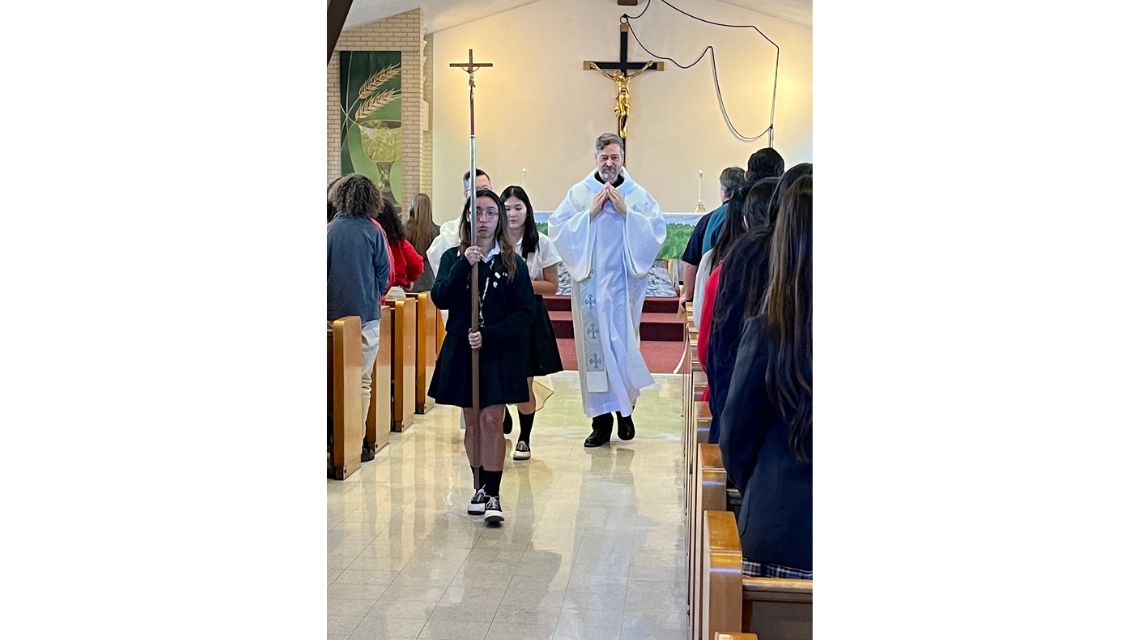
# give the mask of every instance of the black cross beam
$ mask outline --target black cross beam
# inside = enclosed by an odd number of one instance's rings
[[[628,61],[628,48],[629,28],[627,24],[623,23],[620,26],[620,52],[619,61],[613,62],[584,61],[583,66],[584,70],[593,70],[592,64],[597,65],[598,68],[609,71],[616,70],[620,70],[623,74],[628,75],[630,68],[637,70],[645,66],[647,62]],[[653,61],[647,69],[648,70],[664,71],[665,67],[663,61]]]

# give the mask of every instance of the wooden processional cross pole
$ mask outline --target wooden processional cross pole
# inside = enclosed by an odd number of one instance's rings
[[[584,61],[583,70],[596,70],[615,82],[618,93],[615,101],[614,112],[617,117],[617,134],[626,142],[628,117],[631,107],[631,97],[629,86],[631,79],[648,70],[664,71],[664,61],[635,62],[628,59],[628,48],[629,26],[623,21],[620,25],[620,53],[619,60],[615,62],[608,62]],[[628,158],[628,145],[625,152]],[[634,73],[629,73],[632,67]]]
[[[473,49],[469,49],[469,61],[459,63],[450,63],[449,67],[460,68],[466,71],[469,77],[470,134],[469,143],[469,156],[470,164],[468,230],[470,244],[477,245],[476,230],[476,191],[475,187],[476,171],[476,150],[474,98],[474,74],[479,68],[492,67],[492,63],[475,63],[473,55]],[[479,420],[480,402],[479,351],[472,348],[471,353],[473,406],[477,421]],[[477,265],[471,271],[471,330],[479,330],[479,318],[478,269]],[[467,428],[478,428],[478,422],[474,425],[467,425]],[[476,446],[478,447],[480,439],[475,437]],[[459,259],[467,259],[461,255]]]

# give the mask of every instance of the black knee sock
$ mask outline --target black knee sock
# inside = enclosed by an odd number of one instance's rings
[[[472,465],[471,469],[473,474],[474,484],[474,488],[477,492],[481,486],[480,480],[481,475],[482,467],[473,467]]]
[[[494,471],[483,469],[482,472],[482,476],[485,482],[485,491],[487,496],[499,496],[500,485],[503,471]]]
[[[530,444],[530,438],[534,420],[534,413],[526,414],[520,410],[519,413],[520,433],[519,440],[528,444]]]

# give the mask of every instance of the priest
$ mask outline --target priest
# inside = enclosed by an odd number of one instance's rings
[[[650,272],[666,236],[666,225],[657,201],[624,170],[624,141],[614,133],[600,135],[595,142],[596,169],[570,189],[549,220],[549,235],[570,274],[575,345],[585,414],[592,418],[592,434],[584,441],[587,448],[609,443],[616,413],[619,438],[629,441],[635,434],[632,412],[641,389],[654,383],[639,349],[639,324]]]

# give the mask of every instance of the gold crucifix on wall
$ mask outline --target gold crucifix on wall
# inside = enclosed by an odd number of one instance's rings
[[[628,61],[628,35],[629,29],[627,24],[623,23],[620,26],[620,56],[618,62],[606,62],[584,61],[583,70],[595,70],[614,81],[617,91],[615,101],[614,112],[617,119],[617,134],[625,141],[627,136],[627,127],[628,119],[631,108],[631,94],[629,88],[631,79],[648,70],[664,71],[664,61],[638,62]],[[631,67],[635,69],[631,74]]]

